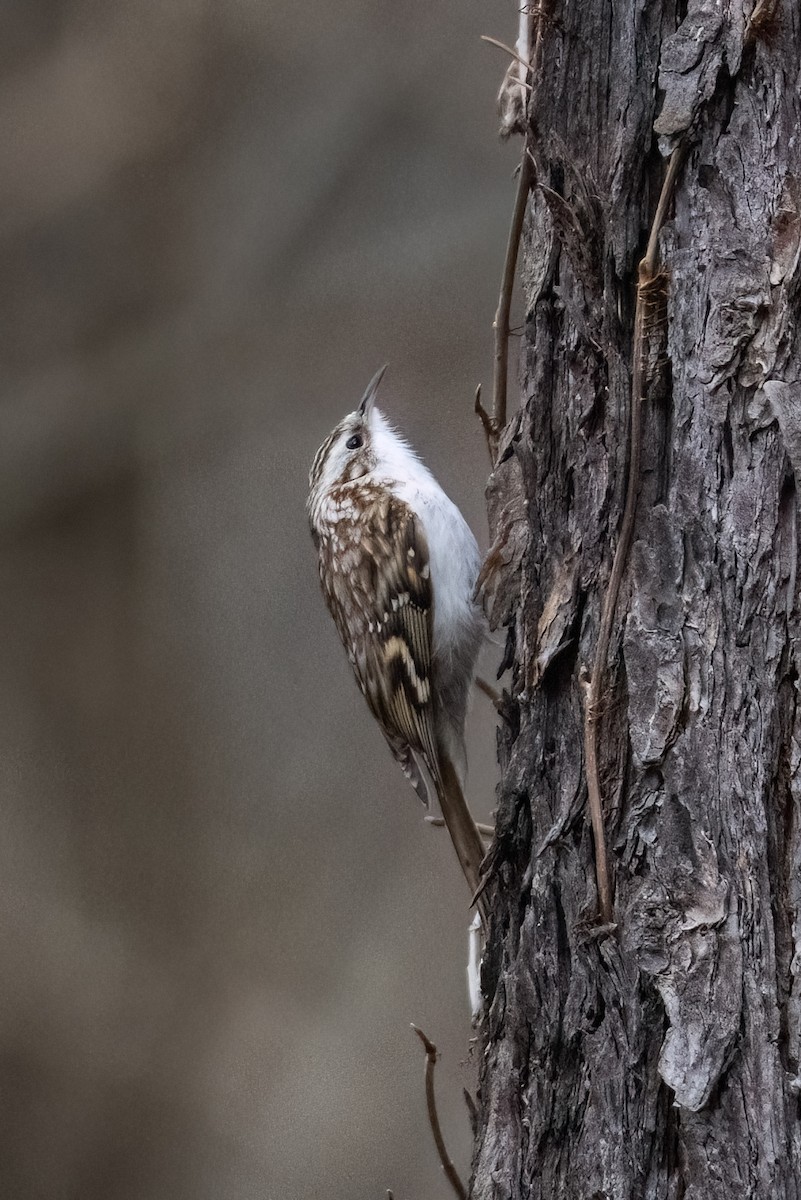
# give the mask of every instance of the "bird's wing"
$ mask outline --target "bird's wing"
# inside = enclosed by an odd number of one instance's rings
[[[321,578],[326,600],[348,654],[361,689],[398,762],[424,802],[428,803],[425,785],[412,753],[419,754],[436,783],[438,776],[434,705],[431,681],[433,604],[428,547],[421,523],[406,503],[390,495],[386,489],[362,486],[352,501],[358,517],[349,513],[333,530],[328,547],[321,547]]]

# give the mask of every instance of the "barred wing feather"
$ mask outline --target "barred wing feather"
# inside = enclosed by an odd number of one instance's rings
[[[361,689],[396,758],[423,802],[428,803],[427,789],[413,754],[419,754],[435,782],[439,779],[436,748],[435,719],[431,682],[433,605],[428,549],[423,528],[408,505],[382,490],[365,488],[359,499],[365,506],[358,524],[342,519],[333,534],[339,541],[338,569],[321,572],[326,600],[348,653]]]

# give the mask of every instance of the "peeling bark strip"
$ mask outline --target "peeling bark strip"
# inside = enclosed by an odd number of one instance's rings
[[[801,481],[801,17],[796,0],[771,5],[709,0],[688,4],[556,0],[542,25],[527,131],[537,173],[524,235],[524,405],[503,434],[488,494],[494,546],[487,605],[494,625],[507,630],[515,702],[499,737],[502,769],[493,869],[498,883],[484,981],[488,1001],[472,1200],[801,1198],[801,718],[799,708],[798,488]],[[625,501],[636,270],[654,214],[666,156],[683,137],[691,148],[659,245],[667,283],[649,335],[638,507],[606,663],[598,745],[610,862],[615,878],[616,937],[599,933],[582,738],[581,676],[590,670]]]

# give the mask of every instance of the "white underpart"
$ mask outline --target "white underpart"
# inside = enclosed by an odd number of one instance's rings
[[[467,969],[468,995],[473,1025],[478,1024],[483,1008],[483,999],[481,988],[480,972],[483,953],[481,918],[480,913],[476,912],[469,928],[468,935],[468,960]]]
[[[392,428],[379,410],[373,408],[370,417],[371,446],[378,463],[370,476],[373,481],[388,487],[412,509],[422,525],[428,545],[434,609],[432,638],[442,721],[439,731],[458,773],[464,782],[466,763],[463,735],[466,707],[477,655],[484,635],[483,617],[473,595],[480,564],[479,550],[474,536],[462,515],[412,449]]]
[[[480,619],[472,597],[480,564],[480,556],[475,537],[460,512],[415,453],[391,427],[380,411],[374,408],[370,420],[371,444],[379,464],[370,476],[374,481],[391,485],[394,493],[408,504],[422,524],[428,544],[434,605],[433,651],[442,664],[452,664],[455,656],[460,657],[465,637],[475,639],[477,623]]]

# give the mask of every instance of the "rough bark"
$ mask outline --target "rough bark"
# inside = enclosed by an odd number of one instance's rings
[[[505,432],[487,495],[498,563],[487,590],[492,621],[506,630],[513,685],[499,748],[502,768],[493,869],[493,925],[483,978],[487,1002],[472,1199],[801,1197],[799,970],[801,966],[801,721],[799,717],[798,487],[801,482],[801,340],[798,333],[801,229],[801,20],[796,0],[770,5],[589,0],[581,5],[556,2],[539,19],[539,69],[530,98],[528,140],[537,171],[524,236],[524,402]],[[660,243],[665,282],[652,307],[637,514],[606,667],[600,742],[601,782],[615,895],[615,929],[599,928],[592,839],[586,813],[582,678],[591,667],[625,496],[631,393],[632,323],[637,274],[670,148],[684,138],[690,147]]]

